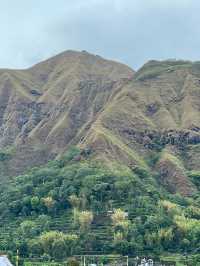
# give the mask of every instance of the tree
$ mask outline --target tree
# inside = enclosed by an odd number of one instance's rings
[[[73,207],[73,215],[74,225],[78,225],[77,224],[79,220],[79,213],[80,201],[81,203],[80,199],[81,198],[79,198],[74,194],[72,194],[71,196],[70,194],[69,201]]]
[[[42,231],[48,231],[50,226],[50,217],[46,215],[42,214],[43,215],[39,215],[36,221],[37,222],[38,228],[41,234]]]
[[[30,239],[32,240],[28,241],[28,246],[29,254],[33,255],[34,256],[38,255],[36,256],[38,256],[42,254],[43,252],[42,246],[40,241],[37,239]]]
[[[20,232],[23,236],[25,238],[31,238],[37,235],[37,227],[35,223],[35,222],[27,220],[25,221],[20,224],[20,229],[19,227]]]
[[[93,213],[90,211],[82,211],[80,212],[79,213],[79,223],[82,231],[87,231],[89,228],[92,222],[94,217],[93,218]]]
[[[127,217],[127,213],[120,209],[115,209],[113,214],[111,215],[111,219],[113,223],[114,229],[114,240],[117,236],[118,239],[120,235],[120,238],[126,238],[129,230],[130,222]]]
[[[61,232],[57,231],[48,231],[50,232],[43,233],[40,237],[40,241],[44,251],[46,254],[53,255],[54,258],[58,259],[62,259],[67,256],[70,256],[73,250],[75,244],[78,238],[77,235],[73,234],[65,234]]]
[[[70,194],[69,201],[73,207],[73,208],[77,208],[78,209],[80,205],[80,198],[79,198],[74,194],[72,194],[71,196]]]
[[[53,257],[59,260],[61,260],[67,256],[67,251],[64,239],[65,238],[61,237],[57,239],[54,239],[53,243],[52,244],[52,253]]]
[[[33,210],[37,210],[39,206],[40,202],[40,201],[39,197],[35,196],[31,198],[31,206]]]
[[[114,226],[123,221],[126,219],[126,214],[123,210],[119,209],[115,209],[114,212],[111,217],[112,221],[114,225]]]
[[[67,262],[67,266],[79,266],[80,265],[78,261],[74,258],[72,257],[73,258],[69,258]]]
[[[44,205],[45,205],[48,211],[48,212],[52,212],[54,209],[55,203],[55,199],[54,201],[52,197],[45,197],[47,198],[43,198]]]

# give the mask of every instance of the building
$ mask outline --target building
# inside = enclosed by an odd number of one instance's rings
[[[3,255],[1,256],[0,257],[0,266],[13,266],[7,257],[8,256]]]

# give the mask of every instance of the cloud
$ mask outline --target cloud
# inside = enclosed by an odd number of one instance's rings
[[[200,5],[199,1],[191,0],[76,0],[59,0],[55,1],[43,0],[30,0],[6,1],[0,0],[1,7],[0,12],[0,31],[1,35],[0,66],[5,67],[20,68],[27,67],[39,61],[49,57],[64,50],[71,49],[84,50],[126,63],[130,65],[134,68],[138,68],[146,61],[150,59],[181,58],[195,60],[199,59],[200,31],[198,26],[200,21],[198,12]]]

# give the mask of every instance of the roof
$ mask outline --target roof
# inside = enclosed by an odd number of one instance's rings
[[[13,266],[9,260],[6,256],[0,256],[0,266]]]

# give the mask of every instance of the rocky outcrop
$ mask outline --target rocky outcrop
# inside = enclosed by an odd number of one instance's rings
[[[184,170],[184,169],[179,166],[172,160],[165,158],[161,158],[161,160],[157,163],[156,167],[158,172],[159,172],[159,181],[169,192],[174,193],[179,193],[184,196],[190,196],[196,191],[194,186],[188,178]]]
[[[140,132],[136,131],[133,129],[125,129],[121,131],[121,134],[125,134],[126,138],[135,142],[135,141],[141,144],[146,148],[153,149],[158,149],[158,150],[163,148],[167,145],[174,145],[180,147],[184,147],[188,145],[195,145],[200,144],[200,129],[198,128],[193,128],[195,129],[187,130],[176,130],[170,129],[172,130],[159,131],[153,130],[155,131],[144,131]]]

